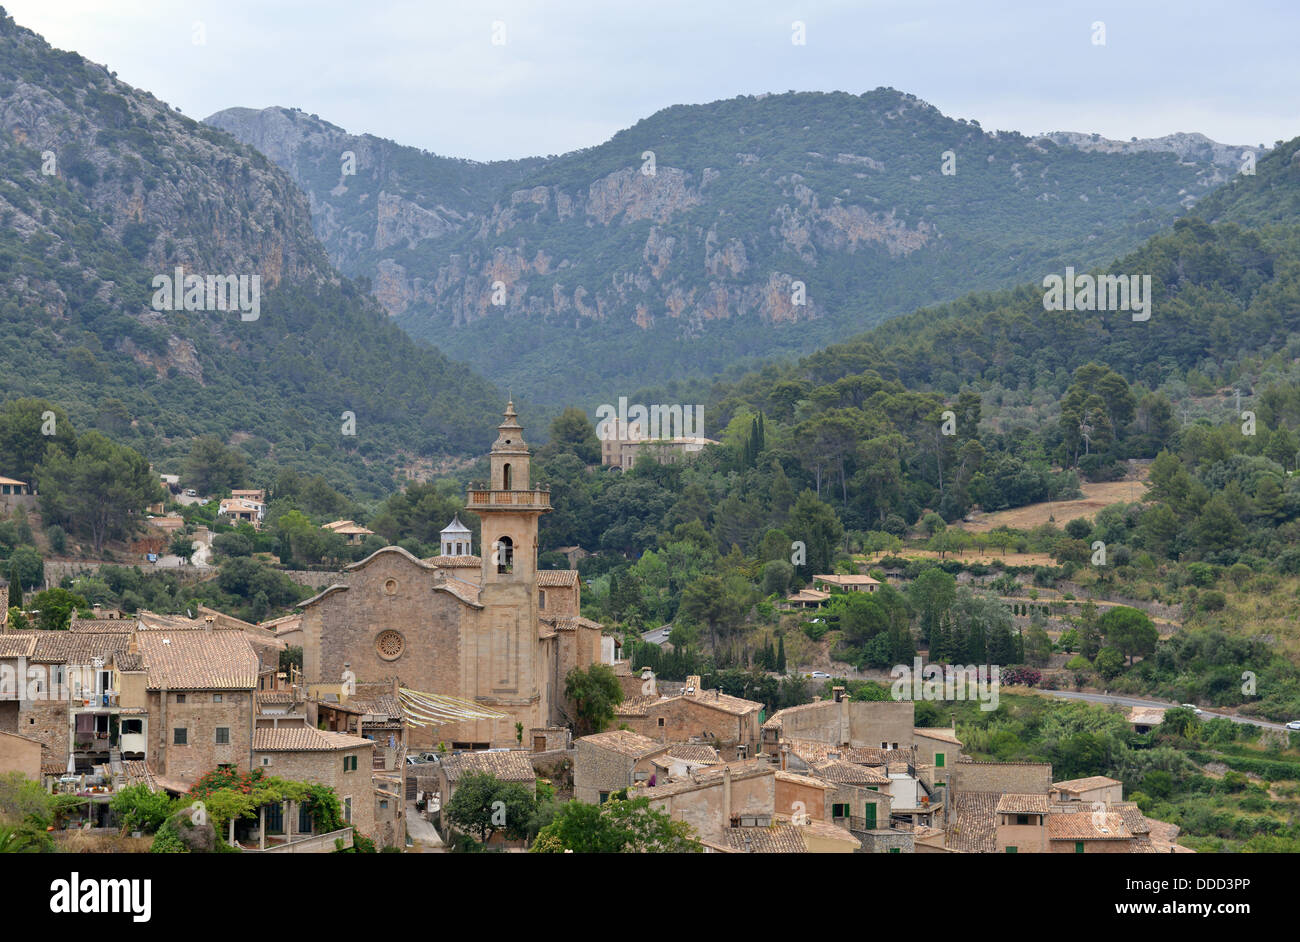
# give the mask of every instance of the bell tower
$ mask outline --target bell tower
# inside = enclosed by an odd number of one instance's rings
[[[551,511],[548,487],[533,488],[530,479],[530,453],[511,401],[489,455],[490,481],[473,483],[467,491],[467,507],[481,519],[482,575],[478,599],[481,607],[473,635],[465,641],[470,655],[464,665],[466,688],[474,691],[477,701],[507,709],[527,727],[549,722],[550,692],[546,672],[538,655],[538,605],[536,579],[539,517]],[[499,738],[509,742],[514,730],[512,723]]]
[[[538,540],[538,521],[541,515],[550,512],[549,488],[532,488],[530,478],[530,453],[511,400],[507,405],[497,439],[489,450],[490,480],[486,486],[470,486],[467,495],[468,508],[478,514],[482,522],[482,583],[484,587],[496,583],[521,583],[532,586],[535,581]]]

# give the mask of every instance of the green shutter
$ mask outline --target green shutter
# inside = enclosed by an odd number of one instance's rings
[[[942,752],[936,752],[935,757],[935,764],[937,768],[941,768],[945,767],[945,754]]]
[[[1081,854],[1085,852],[1084,849],[1085,846],[1083,841],[1075,841],[1075,854]]]
[[[1017,853],[1017,846],[1008,845],[1004,851],[1008,854],[1013,854]]]
[[[866,829],[876,829],[876,804],[873,802],[866,802],[864,810],[865,825]]]
[[[895,854],[901,853],[900,848],[896,847],[892,847],[888,849],[888,853]]]

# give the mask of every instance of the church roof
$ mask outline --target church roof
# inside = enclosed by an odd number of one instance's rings
[[[453,520],[440,532],[444,535],[454,533],[470,534],[471,532],[459,519],[457,513],[453,518]]]

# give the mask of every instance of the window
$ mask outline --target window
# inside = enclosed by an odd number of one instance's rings
[[[935,752],[935,764],[936,768],[944,768],[946,759],[944,752]]]
[[[1018,852],[1018,848],[1012,845],[1008,845],[1005,849],[1006,854],[1014,854]]]
[[[176,696],[175,701],[177,704],[181,704],[186,703],[187,698],[185,694],[179,692]]]
[[[511,465],[507,463],[503,465],[503,489],[508,490],[512,490],[512,472]]]
[[[343,769],[345,772],[350,771],[354,771],[358,768],[357,757],[355,756],[345,756],[343,762]]]
[[[1023,826],[1031,824],[1030,815],[1026,814],[1015,814],[1015,824]]]
[[[513,572],[513,540],[508,536],[501,536],[496,543],[497,569],[498,574],[508,574]]]
[[[888,748],[888,744],[886,741],[882,741],[879,747],[883,750],[887,750]]]
[[[382,800],[378,803],[381,810],[386,810],[388,807],[388,800]]]
[[[892,847],[888,849],[888,853],[897,854],[901,853],[900,848],[896,847]]]
[[[283,834],[284,829],[282,804],[274,803],[269,805],[265,806],[265,821],[267,833]]]
[[[1085,852],[1085,845],[1083,841],[1075,841],[1075,854],[1081,854]]]
[[[605,791],[600,791],[598,797],[598,804],[602,804],[606,802],[609,798],[611,792]]]
[[[125,735],[136,734],[141,734],[143,730],[143,720],[139,719],[123,719],[121,722],[121,733]]]
[[[267,756],[261,756],[261,764],[263,767],[267,767],[271,765],[271,758]]]
[[[216,732],[215,743],[218,745],[230,745],[230,731],[228,727],[217,727]]]
[[[400,657],[404,650],[404,638],[400,633],[394,630],[384,630],[376,637],[375,644],[378,655],[384,660],[391,661]]]
[[[300,804],[298,810],[298,824],[297,829],[299,833],[311,833],[313,829],[313,823],[312,816],[307,806]]]
[[[539,590],[538,594],[539,600],[539,609],[545,610],[546,606],[546,594],[544,590]]]
[[[661,728],[665,727],[665,717],[657,717],[657,726]]]
[[[832,816],[835,818],[845,818],[849,817],[849,805],[846,803],[833,803],[832,808]]]
[[[187,728],[174,728],[174,734],[173,745],[188,745],[188,733]]]
[[[348,824],[352,824],[352,801],[351,797],[345,797],[343,803],[344,821]]]
[[[213,694],[213,703],[223,703],[223,694]]]

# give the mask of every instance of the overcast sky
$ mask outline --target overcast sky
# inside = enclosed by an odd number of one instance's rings
[[[789,89],[860,92],[886,85],[916,95],[951,116],[977,119],[985,129],[1094,131],[1120,140],[1196,130],[1227,144],[1268,144],[1300,134],[1299,3],[1294,0],[1089,0],[798,0],[794,2],[682,0],[198,0],[0,0],[19,24],[37,31],[56,47],[76,51],[199,119],[225,107],[296,106],[356,133],[367,132],[449,156],[490,159],[559,153],[596,144],[665,106]],[[796,21],[803,23],[806,45],[792,43]],[[1096,22],[1104,23],[1105,45],[1094,44]]]

